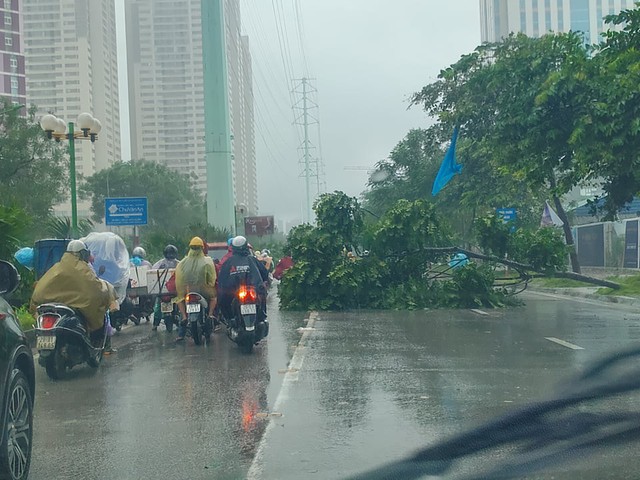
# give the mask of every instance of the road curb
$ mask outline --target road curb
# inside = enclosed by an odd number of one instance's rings
[[[526,289],[533,292],[545,293],[572,297],[583,298],[596,301],[607,304],[620,304],[634,306],[640,306],[640,298],[632,297],[608,295],[603,295],[595,293],[586,293],[573,288],[554,288],[532,287],[530,286]]]

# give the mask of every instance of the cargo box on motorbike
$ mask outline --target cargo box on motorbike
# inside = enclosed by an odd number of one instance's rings
[[[143,296],[149,294],[148,289],[148,279],[147,275],[149,270],[149,268],[145,266],[133,266],[130,268],[129,281],[129,285],[127,291],[129,295]]]
[[[175,269],[151,269],[147,271],[147,287],[149,295],[157,295],[165,293],[176,294],[175,289],[175,280],[170,282],[171,278],[175,276]],[[168,287],[174,287],[170,290]]]

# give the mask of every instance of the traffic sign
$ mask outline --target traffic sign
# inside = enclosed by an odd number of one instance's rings
[[[517,216],[517,213],[516,208],[500,208],[496,209],[496,211],[497,215],[501,218],[502,218],[505,223],[507,222],[516,220]]]
[[[133,197],[129,198],[105,198],[105,223],[109,226],[126,226],[147,225],[147,197]]]

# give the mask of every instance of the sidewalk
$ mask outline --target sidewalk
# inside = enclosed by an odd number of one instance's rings
[[[612,303],[636,306],[640,306],[640,297],[635,297],[608,295],[602,295],[595,292],[602,287],[586,287],[564,288],[546,288],[533,286],[529,285],[525,291],[529,291],[584,298],[605,303]]]

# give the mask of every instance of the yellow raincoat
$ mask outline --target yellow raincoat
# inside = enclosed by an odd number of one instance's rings
[[[179,262],[176,268],[176,283],[177,297],[175,301],[179,302],[183,301],[188,292],[196,292],[201,294],[208,300],[216,297],[216,270],[212,259],[204,254],[203,250],[195,250],[191,249],[186,257]]]
[[[31,301],[33,308],[45,303],[60,303],[80,311],[87,322],[88,330],[93,331],[103,328],[105,314],[110,305],[116,297],[114,289],[109,283],[99,279],[88,263],[71,253],[65,253],[60,261],[51,267],[36,284]]]

